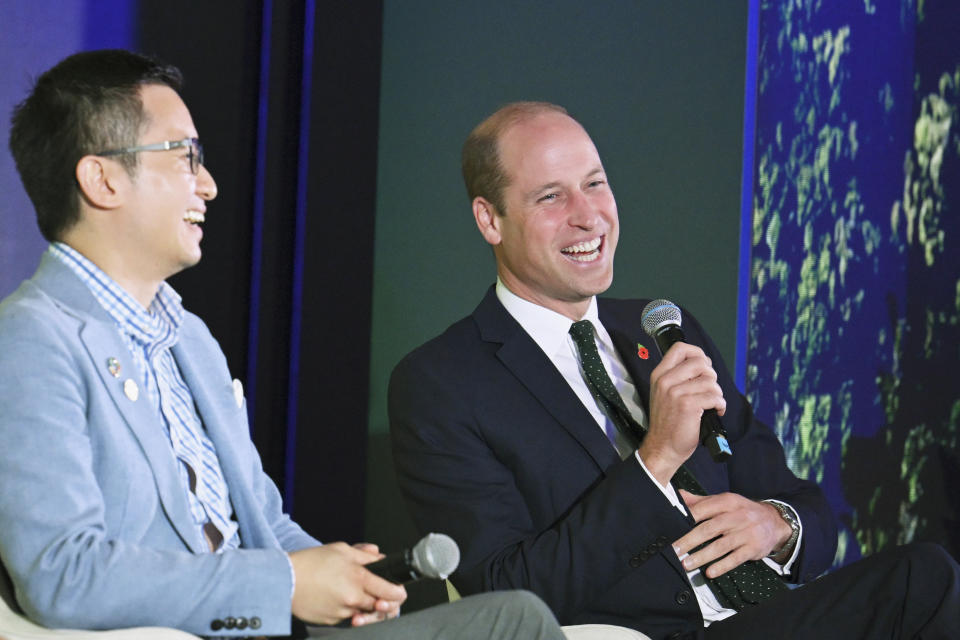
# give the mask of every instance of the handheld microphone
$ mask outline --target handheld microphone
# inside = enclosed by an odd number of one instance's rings
[[[643,311],[641,320],[644,331],[655,340],[661,354],[665,354],[671,346],[677,342],[685,342],[685,336],[680,326],[682,314],[679,308],[670,301],[659,299],[648,303]],[[704,411],[700,425],[700,440],[707,448],[715,462],[724,462],[732,456],[732,451],[727,440],[725,431],[714,408]]]
[[[438,533],[429,533],[411,548],[389,554],[378,561],[365,565],[368,570],[389,581],[398,584],[403,584],[423,578],[432,578],[445,579],[457,568],[460,558],[460,551],[455,541],[447,535]]]

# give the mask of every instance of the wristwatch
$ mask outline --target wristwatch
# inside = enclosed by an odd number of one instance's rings
[[[799,537],[800,531],[800,524],[798,518],[792,508],[776,501],[769,500],[765,502],[776,508],[782,519],[790,526],[792,531],[790,536],[783,546],[770,552],[767,556],[779,562],[783,562],[791,555]]]

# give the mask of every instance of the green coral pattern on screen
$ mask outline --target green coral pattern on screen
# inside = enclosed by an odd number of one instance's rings
[[[957,452],[960,412],[960,191],[960,21],[953,3],[780,0],[761,3],[757,122],[752,223],[747,393],[759,416],[773,426],[786,448],[791,469],[823,486],[842,524],[836,564],[843,564],[893,544],[922,539],[938,541],[957,555],[960,533],[956,485],[960,480]]]

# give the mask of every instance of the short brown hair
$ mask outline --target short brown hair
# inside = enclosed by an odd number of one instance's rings
[[[503,192],[509,181],[501,162],[499,151],[499,139],[509,128],[518,123],[544,113],[557,113],[568,115],[563,107],[547,102],[522,101],[510,103],[500,108],[474,128],[467,138],[462,149],[462,172],[468,195],[471,201],[480,195],[492,204],[498,215],[506,214],[503,199]]]

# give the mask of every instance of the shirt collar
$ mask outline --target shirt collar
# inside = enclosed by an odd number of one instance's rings
[[[570,326],[574,323],[568,317],[519,297],[509,290],[498,277],[496,287],[496,295],[508,312],[522,327],[548,356],[559,353],[565,349],[569,349],[568,342]],[[587,311],[581,319],[591,320],[597,335],[604,344],[612,348],[612,341],[599,320],[596,296],[591,298]]]
[[[181,298],[169,284],[162,282],[148,309],[144,310],[137,300],[101,269],[73,248],[61,242],[54,242],[49,247],[48,252],[63,263],[87,285],[93,295],[122,331],[144,346],[160,345],[169,346],[176,343],[183,320],[184,314]]]

